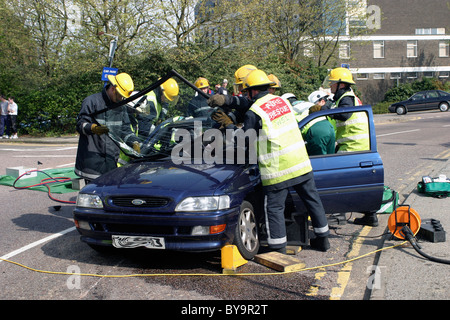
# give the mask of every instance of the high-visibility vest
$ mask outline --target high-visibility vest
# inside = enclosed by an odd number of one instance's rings
[[[344,121],[336,120],[336,142],[338,146],[338,153],[356,151],[370,150],[370,143],[368,122],[368,118],[365,112],[353,112],[352,116],[348,120]],[[360,105],[358,99],[353,93],[349,91],[343,94],[336,102],[336,106],[338,106],[341,99],[346,96],[351,96],[354,100],[355,106]]]
[[[150,111],[150,112],[154,112],[156,115],[154,120],[155,124],[158,119],[159,121],[159,117],[160,117],[163,110],[162,104],[158,102],[155,91],[151,91],[151,92],[147,94],[147,103],[149,103],[150,107],[153,105],[155,109]]]
[[[307,153],[304,141],[301,134],[292,108],[288,102],[280,97],[270,94],[268,94],[259,99],[251,106],[250,110],[258,115],[262,120],[262,128],[259,133],[256,143],[259,169],[263,186],[273,185],[305,174],[313,170]]]

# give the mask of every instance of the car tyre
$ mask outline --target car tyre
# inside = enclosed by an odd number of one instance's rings
[[[449,110],[449,104],[447,102],[443,102],[439,105],[439,109],[441,112],[445,112]]]
[[[238,223],[235,230],[235,235],[234,242],[243,258],[249,260],[253,258],[258,252],[260,245],[259,241],[258,234],[257,218],[251,203],[247,201],[243,201],[240,207],[240,211],[238,219]]]
[[[405,106],[398,106],[396,109],[396,113],[399,115],[403,115],[407,113],[407,110]]]

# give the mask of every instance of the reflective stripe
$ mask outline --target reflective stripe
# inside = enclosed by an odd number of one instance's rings
[[[268,238],[267,240],[269,245],[274,245],[283,244],[287,242],[287,237],[280,238],[274,239],[273,239],[269,237]]]
[[[290,123],[290,124],[281,128],[277,129],[272,126],[270,128],[271,132],[267,133],[263,130],[259,130],[259,134],[258,141],[260,141],[269,140],[279,136],[287,133],[291,130],[298,128],[298,124],[296,123]]]
[[[294,151],[299,150],[305,145],[304,141],[300,141],[287,147],[281,150],[276,151],[266,154],[261,155],[258,157],[258,161],[262,161],[260,162],[266,161],[273,158],[281,156]]]
[[[264,208],[266,227],[266,231],[268,236],[267,240],[269,245],[274,245],[283,244],[287,242],[287,236],[280,238],[274,238],[276,239],[271,238],[270,229],[267,211],[267,196],[265,196],[264,199]]]
[[[327,120],[328,119],[324,116],[320,116],[322,117],[319,117],[313,120],[308,123],[309,127],[310,127],[317,123],[321,121]]]
[[[341,127],[349,125],[361,124],[365,124],[367,123],[366,118],[363,114],[359,113],[353,113],[357,115],[356,116],[355,118],[351,118],[346,121],[337,121],[336,126],[337,127]]]
[[[325,233],[329,231],[329,228],[327,224],[325,227],[318,228],[314,228],[314,233],[317,234],[321,234]]]
[[[89,123],[83,123],[81,130],[82,130],[83,134],[87,135],[88,134],[85,129],[88,124],[91,128],[92,125]]]
[[[110,126],[121,126],[123,123],[124,122],[120,120],[118,121],[109,121],[105,122],[105,125]]]
[[[92,180],[93,180],[99,177],[101,175],[97,174],[98,175],[94,174],[89,174],[75,168],[74,171],[77,175],[82,177],[85,178]]]
[[[337,140],[336,141],[338,144],[343,142],[352,141],[363,139],[367,139],[369,138],[369,134],[358,134],[360,135],[356,135],[344,137]]]
[[[307,167],[311,165],[310,161],[309,159],[305,161],[287,169],[280,171],[279,171],[272,173],[263,174],[263,168],[261,168],[261,179],[264,180],[272,179],[282,177],[282,176],[290,174]]]

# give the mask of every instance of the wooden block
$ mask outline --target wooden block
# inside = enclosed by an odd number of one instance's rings
[[[302,249],[302,247],[300,246],[286,246],[286,254],[291,255],[295,255],[299,253]]]
[[[259,254],[254,257],[254,262],[261,264],[278,271],[285,272],[298,271],[304,268],[305,264],[296,258],[277,252],[267,252],[269,253]]]

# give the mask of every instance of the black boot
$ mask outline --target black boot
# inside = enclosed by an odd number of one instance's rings
[[[328,251],[330,248],[330,244],[328,238],[329,237],[317,237],[315,238],[310,240],[310,244],[313,249],[324,252]]]
[[[367,213],[361,218],[355,218],[353,223],[359,225],[365,225],[373,227],[377,227],[378,225],[378,221],[377,214],[375,213]]]

